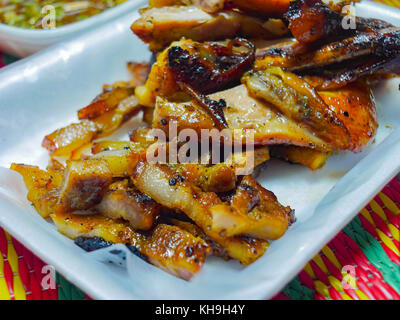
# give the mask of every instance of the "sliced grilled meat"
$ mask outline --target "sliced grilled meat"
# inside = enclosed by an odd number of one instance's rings
[[[150,164],[144,162],[138,165],[137,171],[132,178],[135,185],[139,190],[153,198],[154,200],[168,208],[183,212],[199,226],[200,226],[209,237],[222,245],[219,241],[220,238],[230,237],[238,235],[248,235],[263,239],[276,239],[282,236],[289,224],[288,215],[290,208],[286,208],[280,205],[275,198],[269,197],[257,204],[261,206],[257,216],[249,215],[222,201],[215,193],[209,192],[204,192],[200,189],[187,181],[177,181],[174,172],[164,165]],[[264,189],[260,185],[257,191],[261,199],[264,199],[262,193]],[[262,206],[263,201],[271,201],[271,206]],[[173,184],[171,184],[171,179],[175,179]]]
[[[273,28],[269,28],[265,25],[263,20],[234,11],[226,10],[211,14],[206,12],[195,6],[169,6],[158,8],[148,8],[141,11],[141,17],[132,24],[131,29],[140,39],[149,44],[151,50],[156,51],[162,50],[172,42],[179,40],[184,37],[196,41],[206,41],[223,40],[240,36],[248,38],[274,39],[280,37],[283,31],[278,29],[276,33]]]
[[[354,81],[361,77],[376,74],[400,74],[399,60],[400,54],[400,28],[389,27],[384,29],[357,34],[351,37],[324,45],[315,50],[311,50],[305,46],[296,41],[289,41],[262,49],[258,49],[256,55],[257,56],[254,67],[255,70],[262,70],[272,66],[278,66],[305,77],[317,89],[333,89],[342,87],[349,83]],[[374,25],[380,25],[377,21]]]
[[[251,67],[254,60],[254,47],[251,42],[241,39],[229,40],[223,43],[201,43],[190,40],[182,40],[171,44],[171,46],[159,54],[156,62],[153,66],[145,86],[136,88],[136,94],[141,104],[146,106],[153,107],[158,96],[168,98],[175,101],[187,100],[190,95],[180,83],[183,83],[201,94],[206,94],[220,90],[239,83],[243,73]]]
[[[352,32],[352,30],[347,30],[342,27],[342,23],[343,17],[338,13],[332,10],[321,1],[319,0],[298,0],[290,2],[289,10],[283,15],[289,21],[289,29],[294,37],[300,42],[308,44],[313,43],[326,38],[343,34],[348,34]]]
[[[128,180],[123,180],[111,184],[108,189],[101,202],[95,208],[104,216],[115,219],[122,219],[128,221],[132,228],[142,230],[147,230],[151,228],[159,214],[160,210],[160,205],[158,204],[148,196],[128,186]]]
[[[161,224],[156,226],[153,230],[148,233],[140,233],[134,230],[126,223],[104,217],[100,215],[83,216],[71,214],[64,214],[59,213],[50,215],[60,232],[72,239],[80,237],[92,238],[96,237],[104,239],[106,242],[127,244],[135,249],[143,259],[169,273],[185,280],[190,280],[193,276],[199,272],[204,264],[206,256],[210,253],[210,248],[205,241],[178,227]]]
[[[323,151],[327,151],[331,149],[328,143],[319,138],[303,124],[294,121],[276,111],[274,107],[262,101],[250,96],[246,86],[242,85],[223,91],[210,95],[210,99],[217,101],[223,99],[226,103],[226,108],[223,108],[223,112],[235,143],[247,143],[245,138],[247,133],[254,133],[254,144],[259,145],[290,144],[308,147],[314,147]],[[177,127],[178,133],[183,129],[190,128],[196,131],[199,137],[201,137],[201,129],[215,129],[215,125],[213,119],[194,102],[182,103],[175,103],[159,98],[157,102],[154,114],[153,128],[162,129],[168,137],[170,124],[174,123]],[[234,131],[235,129],[242,130],[242,136],[238,137]]]
[[[251,95],[264,100],[276,107],[281,113],[299,123],[302,123],[311,128],[320,138],[339,149],[348,149],[350,142],[350,135],[347,129],[336,115],[322,99],[318,94],[315,89],[304,80],[292,73],[285,71],[277,67],[272,67],[256,73],[251,72],[245,75],[242,80],[246,85]]]

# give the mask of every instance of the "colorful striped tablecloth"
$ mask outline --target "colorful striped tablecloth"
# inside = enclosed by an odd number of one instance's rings
[[[375,299],[380,300],[393,299],[400,300],[400,177],[398,176],[385,186],[355,218],[307,264],[301,272],[273,299],[295,299],[310,300],[314,299],[323,300],[327,299],[338,300],[364,300]],[[47,289],[43,282],[48,274],[42,272],[45,263],[33,254],[4,230],[0,227],[0,300],[16,299],[43,300],[49,299],[72,300],[90,299],[83,292],[56,273],[55,280],[57,286]],[[17,60],[7,55],[0,55],[0,67]],[[400,8],[400,0],[379,0],[378,2]]]

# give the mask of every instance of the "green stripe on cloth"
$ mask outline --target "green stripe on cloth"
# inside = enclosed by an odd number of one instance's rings
[[[353,241],[355,241],[360,248],[368,259],[381,273],[387,283],[398,292],[400,293],[400,266],[391,261],[384,250],[376,239],[368,232],[364,228],[360,220],[357,216],[350,224],[346,226],[343,230]]]
[[[57,273],[56,277],[56,281],[58,286],[58,296],[59,300],[85,300],[86,296],[82,291],[72,284],[59,274]]]
[[[293,300],[312,300],[314,299],[313,290],[303,285],[300,280],[298,276],[297,276],[284,288],[285,289],[281,292],[288,297]]]
[[[19,60],[19,58],[3,53],[2,55],[3,57],[3,61],[5,65],[7,65],[11,63]]]

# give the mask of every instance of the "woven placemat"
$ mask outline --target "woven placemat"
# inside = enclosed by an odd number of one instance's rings
[[[392,181],[383,188],[359,214],[356,218],[319,252],[289,284],[274,299],[324,300],[328,299],[337,300],[400,299],[400,184],[399,177],[395,177]],[[54,280],[55,286],[49,286],[49,271],[44,263],[4,230],[0,228],[0,300],[77,300],[90,299],[88,296],[57,273],[50,280]],[[11,63],[17,59],[8,55],[0,55],[0,68],[5,65]],[[378,0],[377,2],[400,8],[400,0]]]
[[[379,300],[388,299],[400,299],[400,182],[398,176],[382,189],[358,215],[304,267],[297,277],[288,284],[281,294],[277,295],[275,299],[309,299],[358,300],[375,299]]]

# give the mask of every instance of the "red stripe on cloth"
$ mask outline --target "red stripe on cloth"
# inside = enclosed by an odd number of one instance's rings
[[[290,300],[290,298],[285,295],[281,293],[279,293],[279,294],[272,298],[272,300]]]
[[[398,178],[396,177],[389,182],[389,186],[394,189],[397,194],[396,195],[396,199],[400,199],[400,182]]]
[[[2,228],[0,228],[0,254],[2,254],[3,259],[7,259],[7,254],[8,250],[7,239],[5,234]]]
[[[324,296],[316,291],[314,295],[314,300],[326,300]]]
[[[40,284],[35,276],[34,272],[33,272],[31,273],[30,274],[31,292],[31,296],[32,300],[42,300],[42,288],[40,285]]]
[[[314,261],[310,260],[309,263],[317,279],[324,283],[326,286],[330,286],[330,283],[328,278],[325,272],[321,270],[318,266]]]
[[[315,285],[313,280],[303,269],[298,275],[299,278],[302,284],[312,290],[315,290]]]
[[[5,65],[3,57],[3,55],[4,54],[0,53],[0,68],[4,67]]]

